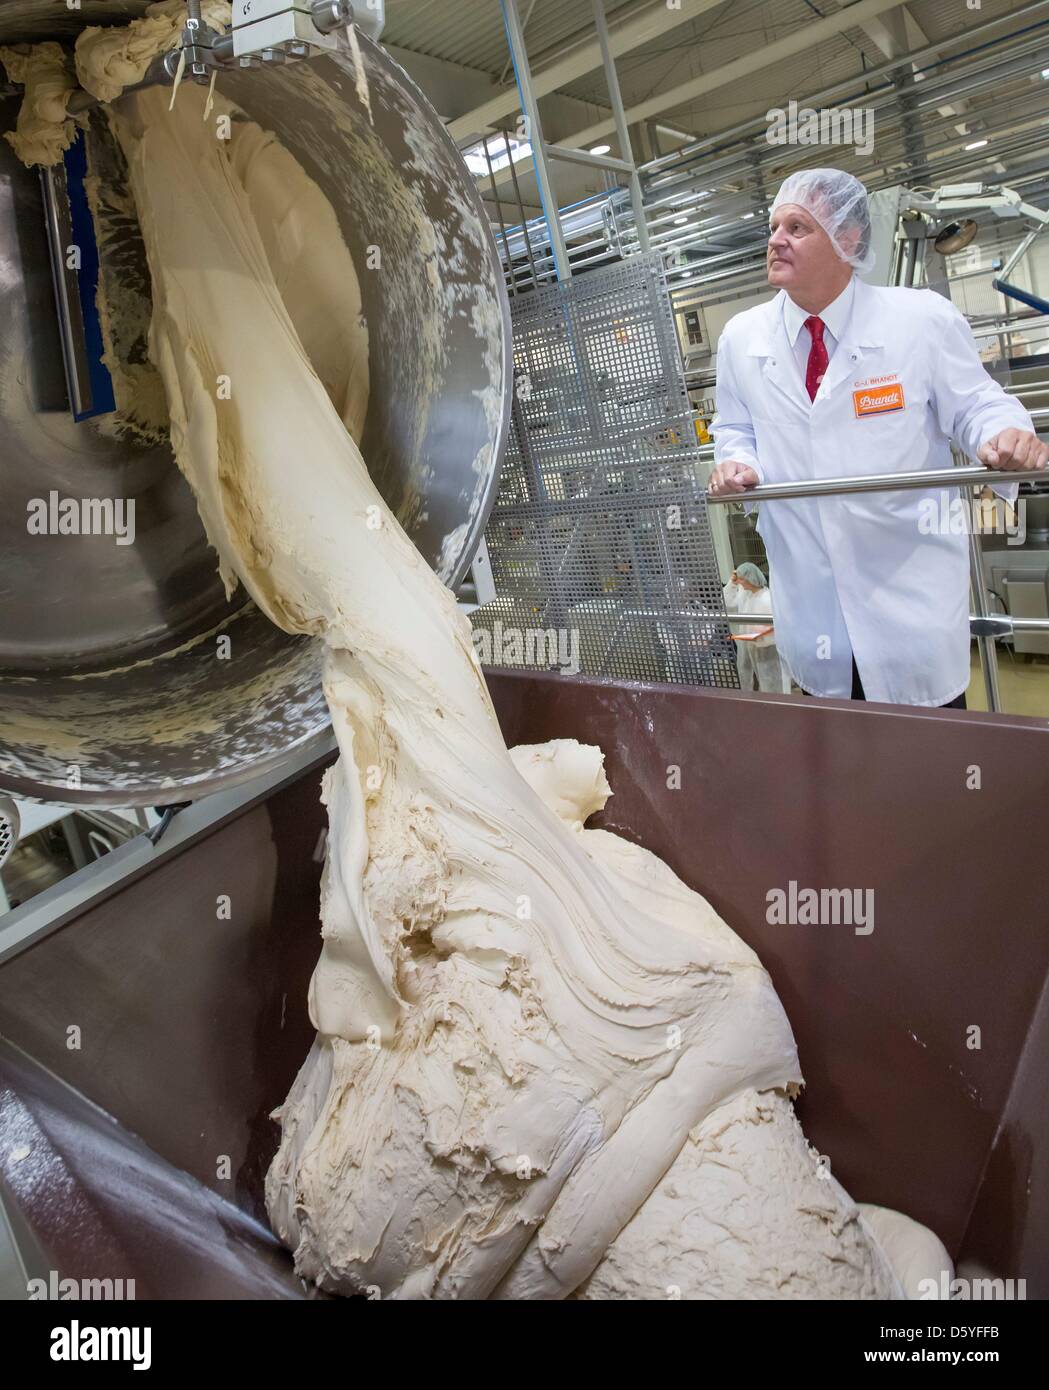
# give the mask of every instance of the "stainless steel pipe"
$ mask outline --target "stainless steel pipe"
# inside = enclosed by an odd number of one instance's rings
[[[1049,483],[1049,469],[1027,472],[1018,472],[989,469],[981,465],[967,465],[966,467],[850,477],[822,478],[784,484],[762,484],[739,493],[712,495],[707,493],[707,502],[721,505],[727,502],[758,502],[776,499],[793,499],[854,493],[964,486],[975,487],[1020,481]]]

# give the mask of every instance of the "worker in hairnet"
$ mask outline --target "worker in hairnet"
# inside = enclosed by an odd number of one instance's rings
[[[779,292],[772,301],[739,313],[725,328],[718,346],[713,495],[741,494],[754,485],[951,467],[951,444],[988,467],[1024,475],[1047,466],[1049,447],[1036,437],[1028,411],[985,373],[966,320],[948,300],[932,290],[875,286],[859,278],[874,268],[867,191],[853,175],[834,169],[810,169],[787,177],[772,203],[767,254],[768,281]],[[901,490],[770,501],[761,507],[758,527],[769,558],[771,597],[779,652],[800,688],[812,695],[918,705],[963,707],[970,671],[968,541],[954,526],[934,520],[954,510],[937,490]],[[1004,498],[1016,498],[1016,483],[996,488]]]
[[[776,645],[773,626],[766,621],[733,628],[732,636],[741,689],[748,691],[753,690],[782,692],[789,689],[789,679],[785,681]],[[764,574],[756,564],[747,561],[734,570],[723,592],[727,611],[742,616],[751,613],[768,616],[771,600]]]

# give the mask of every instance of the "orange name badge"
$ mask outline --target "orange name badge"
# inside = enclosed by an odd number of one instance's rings
[[[853,391],[854,408],[857,419],[869,415],[877,415],[903,410],[905,402],[902,384],[897,382],[886,385],[874,387],[864,387]]]

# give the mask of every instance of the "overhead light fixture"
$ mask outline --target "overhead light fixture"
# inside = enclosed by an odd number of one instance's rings
[[[742,220],[746,220],[753,219],[756,215],[752,212],[748,212],[743,214],[742,215]]]
[[[951,255],[968,247],[976,237],[979,229],[977,222],[971,218],[958,221],[952,221],[942,228],[933,241],[934,249],[942,255]]]
[[[675,225],[683,224],[688,222],[689,218],[686,216],[680,216],[673,219]]]
[[[988,143],[988,139],[981,139],[968,144],[964,147],[966,151],[970,151],[985,147]]]
[[[591,148],[590,151],[591,155],[600,156],[610,154],[611,146],[607,144],[601,144]]]
[[[1041,77],[1046,80],[1049,80],[1049,68],[1041,70]]]

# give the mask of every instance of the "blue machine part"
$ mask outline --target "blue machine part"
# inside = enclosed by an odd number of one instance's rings
[[[112,378],[103,361],[104,345],[97,301],[100,264],[94,224],[85,187],[87,164],[85,134],[81,131],[65,154],[64,159],[73,242],[81,251],[77,278],[84,331],[84,343],[91,384],[91,406],[78,415],[71,404],[76,422],[113,412],[116,407]]]
[[[1000,279],[995,278],[992,282],[993,287],[1008,297],[1019,301],[1043,314],[1049,314],[1049,301],[1042,298]]]

